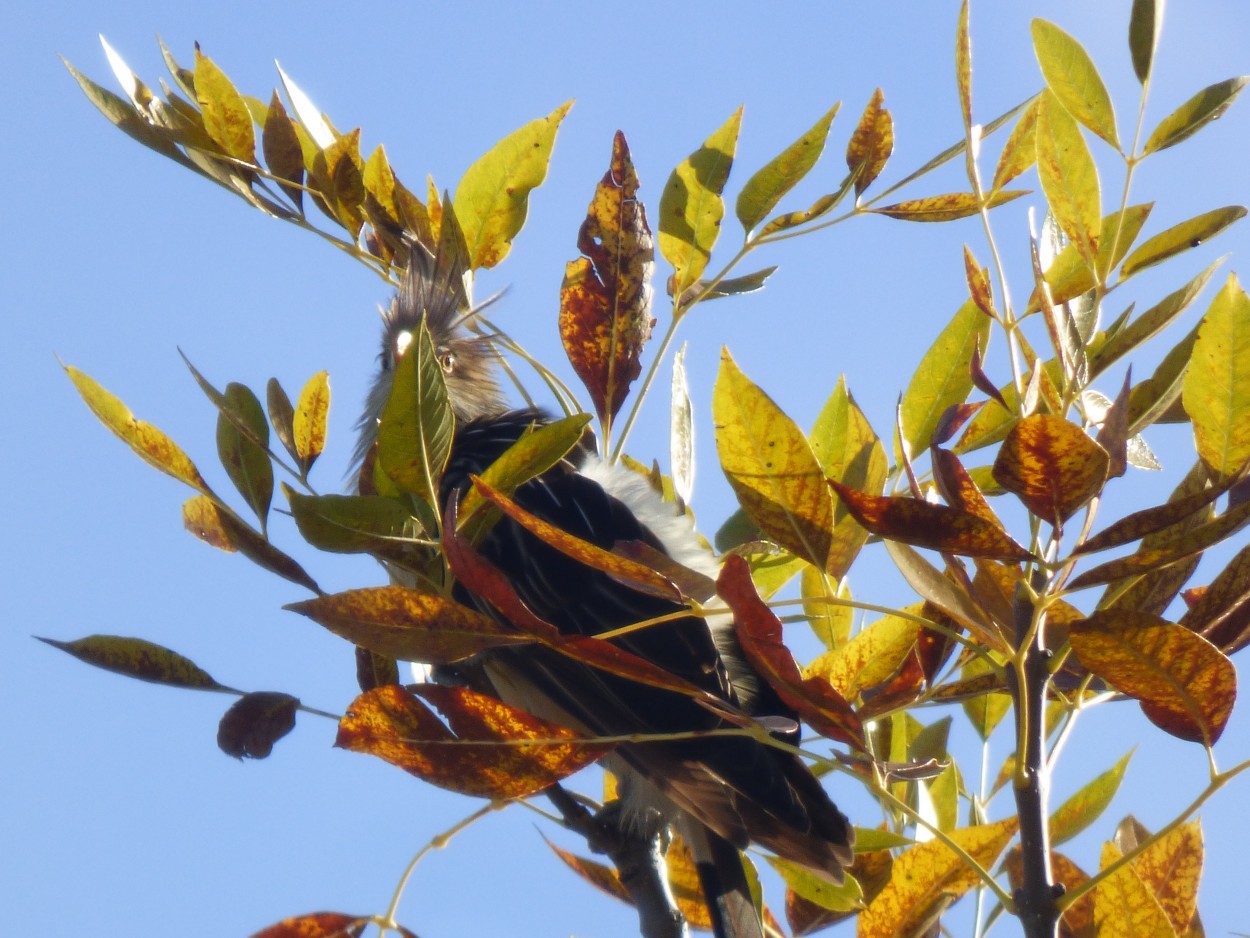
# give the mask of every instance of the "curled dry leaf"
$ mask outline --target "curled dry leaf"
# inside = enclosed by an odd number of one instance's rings
[[[220,721],[217,736],[218,747],[225,753],[241,760],[245,758],[263,759],[269,756],[275,743],[294,728],[299,700],[288,694],[277,692],[255,692],[245,694],[229,708]]]

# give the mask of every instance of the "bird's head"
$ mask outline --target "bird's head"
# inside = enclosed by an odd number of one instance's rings
[[[377,370],[367,396],[366,407],[357,426],[359,436],[353,464],[360,465],[376,440],[379,419],[390,396],[395,366],[418,334],[423,323],[428,330],[445,380],[450,403],[458,423],[504,412],[508,406],[495,376],[496,354],[489,336],[471,334],[465,328],[488,302],[471,308],[465,297],[462,268],[432,256],[418,244],[413,246],[401,276],[399,289],[388,308],[382,310],[382,340]]]

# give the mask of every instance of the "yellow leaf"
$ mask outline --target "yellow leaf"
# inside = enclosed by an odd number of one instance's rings
[[[1098,938],[1176,938],[1176,933],[1158,901],[1144,884],[1132,865],[1121,867],[1104,880],[1093,890],[1094,916]],[[1113,843],[1104,843],[1101,859],[1101,868],[1105,869],[1122,856],[1119,850]]]
[[[1174,146],[1191,136],[1207,124],[1219,118],[1231,105],[1250,79],[1243,76],[1216,83],[1203,89],[1162,120],[1149,137],[1143,149],[1144,155]]]
[[[1241,206],[1227,206],[1194,217],[1176,225],[1147,240],[1125,260],[1121,272],[1122,276],[1127,277],[1136,272],[1157,264],[1188,249],[1197,247],[1246,215],[1247,209]]]
[[[324,449],[330,400],[330,391],[327,371],[320,371],[310,378],[300,393],[293,415],[293,439],[301,466],[306,473]]]
[[[1089,266],[1096,267],[1101,223],[1100,193],[1097,168],[1076,122],[1052,92],[1046,90],[1040,97],[1036,133],[1036,148],[1039,177],[1052,213],[1066,235],[1076,243]]]
[[[840,106],[836,103],[802,136],[752,176],[744,186],[736,202],[736,214],[747,233],[758,224],[776,205],[814,166],[823,151],[830,126]]]
[[[1035,18],[1032,22],[1032,35],[1035,53],[1048,86],[1072,116],[1117,149],[1120,148],[1114,113],[1108,91],[1089,55],[1077,40],[1053,23]]]
[[[1178,935],[1187,935],[1197,910],[1197,897],[1203,862],[1203,841],[1199,821],[1193,820],[1168,833],[1146,848],[1132,863],[1133,868],[1158,901],[1166,916]]]
[[[881,89],[877,88],[870,99],[848,143],[846,161],[848,168],[855,177],[855,189],[858,197],[879,176],[892,152],[894,139],[892,117],[889,111],[883,107],[884,95]]]
[[[204,128],[215,143],[229,156],[248,164],[255,163],[255,138],[252,118],[241,95],[222,70],[197,48],[195,58],[195,87],[197,99],[203,114]]]
[[[1184,379],[1182,401],[1193,425],[1195,444],[1199,455],[1212,473],[1222,477],[1238,473],[1250,459],[1250,299],[1231,273],[1225,285],[1214,299],[1203,318]]]

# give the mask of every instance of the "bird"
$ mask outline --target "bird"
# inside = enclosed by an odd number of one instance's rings
[[[656,825],[679,832],[691,849],[717,938],[755,938],[763,934],[739,853],[754,843],[837,884],[852,861],[853,828],[798,754],[743,735],[706,736],[621,744],[602,762],[619,780],[621,823],[640,829]],[[568,557],[505,515],[483,537],[476,549],[499,569],[532,612],[564,633],[594,636],[665,615],[672,620],[611,639],[614,644],[719,698],[729,707],[762,721],[780,741],[798,743],[799,727],[795,714],[743,657],[728,613],[706,619],[670,599],[639,592]],[[490,336],[465,329],[479,309],[469,309],[459,269],[414,242],[401,269],[399,290],[383,313],[381,353],[359,425],[354,464],[367,468],[397,363],[422,327],[428,329],[444,379],[456,427],[439,491],[441,504],[461,498],[473,481],[529,428],[550,421],[542,409],[510,406],[498,380],[498,356]],[[594,736],[699,733],[733,725],[690,697],[607,673],[534,644],[493,649],[442,680],[472,680],[502,701],[548,721]],[[718,564],[685,513],[660,497],[644,476],[598,455],[593,444],[576,447],[564,460],[518,488],[511,497],[524,510],[585,541],[609,550],[621,542],[638,542],[699,573],[715,578]],[[460,602],[499,618],[491,604],[457,584],[453,594]]]

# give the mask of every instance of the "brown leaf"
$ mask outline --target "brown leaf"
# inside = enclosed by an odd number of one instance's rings
[[[1197,494],[1180,497],[1160,505],[1138,511],[1125,516],[1076,547],[1074,553],[1090,553],[1123,545],[1142,538],[1188,519],[1212,504],[1227,490],[1234,479],[1230,478],[1220,484],[1209,487]]]
[[[1238,552],[1209,586],[1201,591],[1180,620],[1180,624],[1201,635],[1225,653],[1231,655],[1250,643],[1250,545]]]
[[[492,619],[447,597],[397,586],[384,586],[345,591],[287,605],[286,609],[308,617],[335,634],[371,651],[388,657],[439,665],[449,664],[493,648],[532,642],[531,638],[499,625]]]
[[[356,651],[356,669],[357,683],[361,691],[366,691],[389,684],[397,684],[401,682],[397,661],[393,658],[379,655],[357,646]]]
[[[285,919],[278,923],[254,934],[251,938],[359,938],[370,921],[368,916],[355,916],[331,912],[319,912]]]
[[[896,541],[960,555],[1008,560],[1025,560],[1032,557],[1031,553],[1012,540],[1001,526],[963,509],[933,504],[911,498],[871,495],[853,490],[833,480],[827,480],[859,524],[875,534]]]
[[[580,856],[559,847],[543,835],[544,840],[552,851],[572,870],[584,880],[609,895],[626,902],[630,901],[628,892],[622,883],[618,871],[614,868]]]
[[[969,247],[965,244],[963,248],[963,254],[965,273],[969,288],[970,295],[974,302],[981,311],[992,318],[996,317],[993,302],[992,291],[987,269],[982,267],[972,253]]]
[[[651,277],[654,264],[653,242],[642,202],[637,199],[639,183],[623,132],[615,133],[610,167],[597,187],[578,235],[578,248],[584,256],[568,263],[561,289],[560,333],[569,361],[589,391],[601,421],[609,423],[621,406],[633,381],[640,375],[640,353],[651,332]]]
[[[1209,746],[1218,740],[1231,712],[1236,693],[1236,671],[1230,661],[1209,642],[1180,625],[1173,624],[1155,615],[1112,609],[1104,609],[1071,627],[1070,640],[1074,652],[1084,666],[1121,692],[1138,700],[1147,719],[1172,735]]]
[[[905,221],[938,223],[962,219],[977,214],[982,206],[974,192],[955,192],[919,198],[870,209],[874,213]],[[985,203],[987,208],[994,208],[1028,194],[1028,190],[1000,190],[989,194]]]
[[[732,555],[726,561],[717,580],[718,593],[733,611],[738,637],[748,661],[762,674],[783,700],[797,712],[800,718],[822,735],[845,742],[857,748],[864,748],[863,725],[845,699],[822,677],[803,678],[790,652],[783,643],[781,621],[760,599],[751,580],[749,566],[740,556]]]
[[[1077,510],[1100,492],[1107,478],[1109,459],[1107,453],[1077,426],[1057,416],[1035,414],[1016,422],[1004,441],[993,466],[993,476],[1004,488],[1016,494],[1032,513],[1058,527]]]
[[[262,134],[262,148],[266,164],[270,172],[280,180],[281,187],[297,208],[302,212],[304,169],[303,153],[295,126],[282,104],[276,88],[268,108]]]
[[[262,759],[268,757],[275,743],[294,728],[299,700],[287,694],[278,692],[255,692],[244,695],[229,708],[219,723],[217,742],[223,752],[238,759],[249,758]]]
[[[893,126],[891,113],[883,107],[884,95],[881,89],[877,88],[870,99],[848,143],[846,154],[846,163],[851,173],[856,175],[855,184],[856,196],[860,195],[879,175],[893,150]]]
[[[939,492],[949,505],[983,520],[1001,530],[1003,525],[989,505],[981,491],[956,455],[948,450],[935,446],[930,449],[934,479]]]
[[[1091,938],[1094,921],[1093,895],[1088,893],[1064,910],[1059,928],[1060,938]],[[1088,875],[1063,854],[1051,851],[1050,862],[1054,882],[1062,885],[1069,892],[1089,880]],[[1012,848],[1004,859],[1004,864],[1013,893],[1023,886],[1023,868],[1021,848],[1017,845]]]
[[[541,720],[485,695],[463,688],[427,684],[416,687],[418,695],[430,700],[447,718],[446,726],[412,693],[396,684],[380,687],[358,696],[341,720],[335,746],[349,750],[374,755],[430,783],[466,795],[496,799],[526,798],[599,759],[613,747],[588,741],[568,729]],[[516,744],[531,739],[528,745]]]

